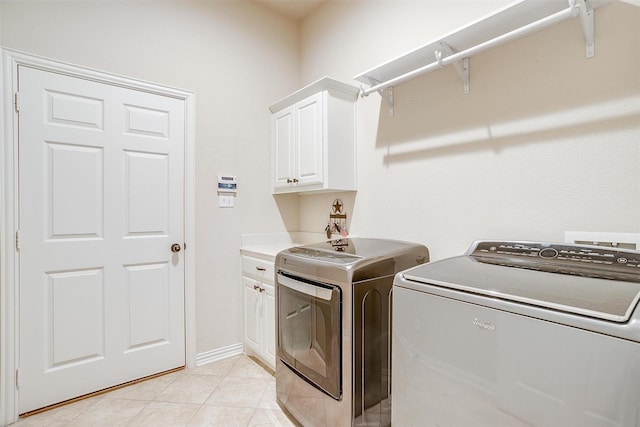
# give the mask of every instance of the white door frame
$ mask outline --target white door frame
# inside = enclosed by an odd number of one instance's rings
[[[43,70],[136,90],[177,98],[185,101],[185,241],[187,245],[184,255],[185,265],[185,329],[186,349],[185,359],[188,367],[194,367],[196,359],[195,246],[195,93],[65,63],[10,49],[2,49],[3,72],[3,84],[0,88],[0,115],[4,123],[4,134],[0,134],[0,166],[4,169],[0,176],[0,425],[5,425],[17,420],[19,393],[17,389],[16,371],[19,360],[19,303],[18,299],[19,277],[19,253],[16,249],[16,234],[18,222],[18,125],[14,107],[18,66],[23,65]]]

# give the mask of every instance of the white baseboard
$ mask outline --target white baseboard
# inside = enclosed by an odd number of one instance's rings
[[[238,343],[236,344],[202,353],[196,354],[196,366],[200,366],[220,360],[230,357],[238,355],[243,354],[243,343]]]

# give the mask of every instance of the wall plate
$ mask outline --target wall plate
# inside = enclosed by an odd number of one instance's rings
[[[640,249],[640,233],[597,232],[570,231],[565,231],[565,242],[569,243],[611,247],[636,250]]]

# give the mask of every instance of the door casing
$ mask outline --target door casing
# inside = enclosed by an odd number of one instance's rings
[[[19,379],[16,373],[18,358],[20,324],[18,319],[19,255],[16,242],[16,233],[18,225],[18,129],[14,95],[17,89],[17,71],[20,64],[47,71],[180,99],[185,101],[185,241],[188,247],[184,254],[185,268],[185,317],[186,359],[187,367],[194,367],[196,359],[195,290],[195,133],[195,92],[168,87],[53,60],[10,49],[2,49],[3,83],[0,89],[0,112],[4,125],[4,133],[0,135],[0,164],[3,168],[0,178],[0,425],[6,425],[18,419]]]

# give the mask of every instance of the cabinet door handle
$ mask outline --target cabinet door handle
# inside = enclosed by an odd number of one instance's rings
[[[299,182],[299,180],[295,178],[291,181],[294,183],[294,184]]]
[[[258,271],[262,271],[262,272],[266,271],[266,268],[262,267],[260,267],[256,266],[256,270]]]
[[[253,289],[256,290],[260,290],[261,292],[261,287],[257,285],[253,285]]]
[[[287,178],[287,183],[292,183],[293,182],[291,178]]]

